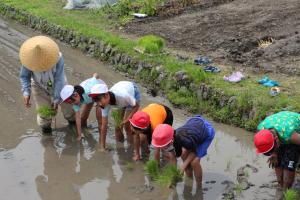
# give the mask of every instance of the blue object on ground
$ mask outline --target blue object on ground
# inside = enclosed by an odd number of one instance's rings
[[[264,78],[258,81],[258,83],[262,84],[264,86],[268,87],[272,87],[279,86],[279,83],[276,81],[269,79],[266,75]]]
[[[201,65],[206,65],[211,63],[212,62],[211,59],[210,59],[206,56],[202,56],[201,55],[197,56],[194,60],[194,64]]]
[[[204,69],[205,72],[208,72],[217,73],[221,71],[218,67],[214,66],[205,66]]]

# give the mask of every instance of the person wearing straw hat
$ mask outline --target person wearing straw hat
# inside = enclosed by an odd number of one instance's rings
[[[168,161],[173,164],[176,164],[176,157],[182,156],[183,163],[180,168],[182,173],[185,172],[188,177],[192,177],[194,173],[194,175],[197,183],[200,187],[202,184],[202,168],[200,162],[201,158],[207,155],[207,151],[215,135],[215,131],[213,127],[210,122],[209,122],[200,115],[196,115],[196,116],[189,118],[185,124],[175,130],[169,125],[165,124],[161,124],[156,127],[153,133],[152,138],[152,145],[154,146],[155,150],[159,149],[165,154]],[[160,154],[156,154],[155,158],[159,163],[160,159]]]
[[[295,173],[300,154],[300,114],[294,112],[286,111],[282,111],[275,114],[269,116],[262,121],[258,126],[258,131],[254,137],[254,142],[256,149],[257,154],[262,154],[266,156],[269,156],[268,161],[269,167],[275,168],[275,171],[279,185],[285,190],[291,187],[294,181],[295,177]]]
[[[100,147],[100,151],[106,151],[106,137],[108,121],[108,115],[110,110],[112,106],[117,107],[122,109],[122,116],[123,121],[121,123],[121,127],[115,127],[115,130],[120,130],[120,132],[115,132],[116,136],[116,140],[121,142],[124,140],[124,136],[121,130],[122,130],[123,125],[127,134],[127,138],[129,142],[132,142],[132,135],[129,120],[132,116],[139,108],[141,98],[139,89],[134,82],[126,81],[120,81],[115,84],[108,90],[107,86],[103,84],[98,84],[92,87],[89,96],[101,107],[102,113],[101,111],[102,116],[101,125],[101,131],[99,139]]]
[[[151,143],[152,138],[152,134],[155,128],[160,124],[168,124],[172,126],[173,122],[173,114],[170,108],[164,105],[162,105],[157,103],[153,103],[148,105],[140,111],[136,112],[129,121],[130,121],[131,127],[134,137],[134,155],[133,160],[135,161],[140,160],[140,152],[141,144],[144,148],[144,152],[147,154],[149,151],[149,146]]]
[[[76,119],[77,137],[77,141],[81,140],[82,137],[81,126],[86,126],[87,124],[87,120],[89,116],[91,110],[94,104],[94,102],[90,96],[89,98],[90,91],[93,86],[97,84],[102,84],[106,85],[105,82],[100,79],[99,78],[97,74],[95,73],[92,78],[90,78],[84,81],[78,85],[72,86],[74,85],[65,85],[63,89],[61,90],[60,95],[62,99],[62,101],[67,103],[73,105],[73,109],[75,112]],[[100,110],[97,105],[95,110],[98,123],[99,134],[100,133],[101,121],[101,115]],[[82,106],[82,111],[80,114],[80,110]]]
[[[24,104],[27,108],[31,106],[30,100],[32,95],[35,101],[37,109],[41,107],[46,106],[53,108],[56,112],[60,100],[60,92],[65,84],[66,83],[66,79],[64,71],[64,60],[62,54],[60,53],[58,45],[51,39],[45,36],[36,36],[26,40],[20,48],[19,56],[21,62],[20,79],[23,95]],[[38,112],[37,117],[37,122],[44,134],[50,134],[52,131],[51,125],[52,117],[41,116]],[[70,105],[64,103],[60,105],[65,119],[72,123],[76,120],[71,105]]]

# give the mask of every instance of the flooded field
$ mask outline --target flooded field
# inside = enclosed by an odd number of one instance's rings
[[[89,127],[86,131],[90,133],[80,144],[76,142],[73,129],[69,128],[66,122],[60,114],[56,117],[55,130],[52,136],[42,136],[36,124],[35,108],[26,109],[23,105],[18,77],[19,71],[19,65],[18,50],[21,43],[29,37],[40,34],[2,19],[0,23],[0,125],[1,129],[0,142],[0,195],[2,200],[21,199],[40,199],[44,200],[65,199],[79,200],[108,199],[153,199],[157,200],[162,199],[206,199],[210,200],[223,198],[223,192],[227,193],[235,189],[235,199],[275,199],[276,189],[275,175],[272,170],[267,167],[266,158],[256,156],[253,144],[253,134],[240,129],[221,124],[214,123],[216,130],[216,136],[209,149],[208,155],[201,161],[204,173],[203,188],[198,190],[192,181],[185,177],[183,182],[178,183],[175,189],[165,189],[151,182],[149,183],[144,171],[142,162],[135,163],[131,162],[132,148],[126,143],[115,143],[113,129],[110,125],[108,143],[111,151],[104,153],[98,151],[98,131],[93,111],[91,113],[92,117],[89,122]],[[112,67],[85,56],[80,52],[58,42],[65,59],[68,81],[72,84],[79,83],[89,77],[95,72],[109,85],[126,78],[112,70]],[[175,128],[183,124],[190,114],[180,109],[172,108],[174,115]],[[147,94],[146,89],[142,88],[143,93],[142,100],[143,105],[153,102],[159,102],[170,105],[165,99],[158,97],[152,97]],[[242,169],[249,182],[246,190],[236,189],[241,188],[237,181],[237,173]]]

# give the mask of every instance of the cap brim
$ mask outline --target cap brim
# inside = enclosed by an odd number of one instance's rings
[[[265,151],[258,151],[260,150],[256,149],[256,154],[263,154],[268,152],[273,149],[275,143],[273,140],[273,144],[271,148]]]
[[[94,94],[92,93],[88,95],[89,97],[93,98],[101,94]]]
[[[161,148],[165,147],[166,146],[172,142],[173,140],[172,138],[170,141],[163,145],[159,145],[154,142],[151,142],[151,143],[154,147]]]
[[[143,127],[135,126],[137,125],[133,124],[131,118],[129,121],[132,126],[136,128],[143,129],[147,129],[148,125],[147,127]]]

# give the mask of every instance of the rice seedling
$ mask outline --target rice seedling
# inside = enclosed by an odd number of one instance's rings
[[[153,160],[151,160],[147,161],[147,162],[144,169],[145,169],[145,170],[149,175],[152,180],[156,180],[159,175],[160,171],[159,173],[159,167],[157,161]]]
[[[242,184],[236,183],[234,188],[234,192],[235,191],[237,195],[241,195],[243,189],[241,185]]]
[[[162,172],[158,177],[156,181],[158,184],[166,187],[170,188],[176,185],[177,182],[182,180],[182,175],[175,165],[167,165],[167,166],[163,168]]]
[[[132,171],[134,168],[133,162],[128,162],[128,160],[125,164],[125,168],[129,171]]]
[[[285,191],[284,194],[284,199],[287,200],[297,200],[299,199],[299,195],[298,195],[297,191],[296,191],[293,189],[289,189]]]
[[[226,163],[226,169],[224,170],[229,171],[231,169],[232,161],[231,160],[227,160]]]
[[[56,115],[56,111],[50,107],[48,106],[41,106],[37,109],[37,113],[43,118],[48,118],[52,117]]]
[[[112,110],[112,118],[114,119],[115,125],[116,127],[120,127],[123,119],[123,114],[121,109],[116,109]]]
[[[265,48],[272,44],[275,40],[273,38],[269,38],[264,40],[259,40],[258,42],[258,46],[261,48]]]

